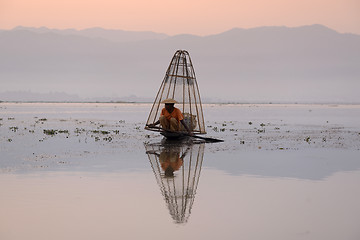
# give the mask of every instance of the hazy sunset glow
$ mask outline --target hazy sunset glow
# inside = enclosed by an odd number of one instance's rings
[[[59,28],[59,29],[70,28],[80,29],[94,27],[98,27],[136,31],[154,31],[172,35],[184,33],[203,35],[214,34],[225,31],[235,27],[248,28],[260,26],[283,25],[291,27],[296,26],[315,24],[322,24],[340,32],[347,32],[360,34],[360,0],[305,0],[301,1],[283,0],[275,0],[271,1],[263,0],[185,0],[181,1],[157,0],[76,0],[0,0],[0,29],[9,29],[19,26]]]

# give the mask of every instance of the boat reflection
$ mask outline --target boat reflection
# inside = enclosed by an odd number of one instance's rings
[[[156,179],[171,215],[175,223],[179,224],[187,222],[190,215],[199,181],[203,159],[205,143],[193,144],[163,143],[161,144],[149,144],[145,146],[148,157]]]

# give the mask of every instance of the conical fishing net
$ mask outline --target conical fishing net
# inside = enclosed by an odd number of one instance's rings
[[[160,103],[164,100],[170,98],[179,102],[174,106],[180,109],[184,116],[184,120],[188,127],[195,133],[202,134],[206,133],[205,129],[203,113],[200,95],[193,66],[188,52],[184,50],[177,50],[171,61],[156,97],[147,121],[147,124],[151,124],[158,121],[164,104]],[[155,130],[150,128],[144,127],[149,130]]]

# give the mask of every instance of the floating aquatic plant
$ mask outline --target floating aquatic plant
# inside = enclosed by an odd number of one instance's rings
[[[9,127],[10,130],[14,132],[16,132],[18,129],[18,127]]]
[[[43,130],[44,134],[53,136],[53,135],[57,134],[57,130],[52,130],[54,129],[47,130],[45,129]]]

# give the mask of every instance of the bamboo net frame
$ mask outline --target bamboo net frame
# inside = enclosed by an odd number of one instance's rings
[[[159,119],[162,109],[161,102],[166,99],[171,98],[179,102],[174,106],[180,109],[184,116],[184,119],[189,128],[195,133],[200,134],[206,134],[202,105],[198,86],[194,69],[189,53],[185,50],[177,50],[171,60],[164,77],[153,104],[146,124],[150,124],[155,123]],[[145,127],[145,129],[155,131],[160,131],[152,128]]]

